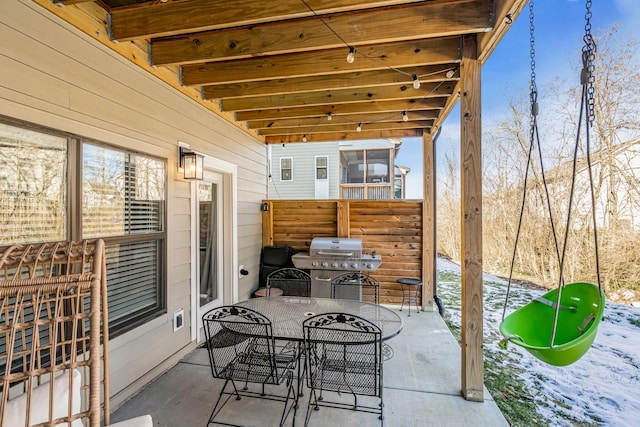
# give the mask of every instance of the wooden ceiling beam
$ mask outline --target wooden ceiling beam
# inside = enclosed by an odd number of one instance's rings
[[[443,108],[445,104],[445,98],[429,98],[418,100],[372,101],[363,103],[335,104],[306,107],[286,108],[262,110],[242,111],[235,113],[236,120],[241,121],[272,119],[296,118],[322,116],[330,112],[334,115],[351,114],[368,114],[378,112],[395,113],[405,111],[437,110]],[[357,118],[353,121],[359,121]]]
[[[284,135],[302,132],[308,138],[311,134],[324,133],[347,132],[354,132],[358,123],[343,123],[334,125],[303,128],[294,127],[292,128],[275,128],[261,129],[258,133],[261,135]],[[428,121],[423,121],[405,122],[401,121],[391,122],[370,123],[362,122],[362,130],[371,131],[398,129],[429,129],[433,124],[433,120]]]
[[[335,123],[344,123],[342,122],[354,123],[356,119],[351,117],[351,115],[332,116],[332,120],[327,120],[326,115],[312,117],[287,119],[261,120],[249,121],[246,123],[249,128],[258,130],[265,129],[305,127],[310,128],[316,126],[320,127],[329,126]],[[382,122],[393,122],[398,121],[401,117],[402,112],[396,112],[394,113],[383,113],[361,114],[357,114],[357,120],[367,123]],[[415,111],[407,113],[410,120],[432,120],[438,117],[438,110],[426,110],[424,111]]]
[[[130,7],[115,8],[111,10],[111,36],[113,40],[128,41],[135,39],[147,39],[189,33],[257,24],[267,22],[285,20],[313,16],[314,12],[319,15],[418,2],[420,0],[314,0],[310,3],[315,11],[311,11],[301,0],[234,0],[193,0],[178,2],[165,2],[151,1]]]
[[[94,0],[53,0],[53,4],[54,4],[59,7],[63,7],[68,5],[72,5],[89,2]]]
[[[401,72],[389,69],[330,75],[289,78],[251,82],[245,82],[204,86],[201,93],[205,99],[221,99],[284,94],[302,92],[324,91],[356,87],[361,88],[387,86],[406,83],[408,76],[415,74],[420,76],[420,81],[424,83],[447,81],[453,81],[459,79],[458,64],[451,63],[441,65],[400,68]],[[450,72],[451,76],[447,78],[447,72]]]
[[[302,106],[324,105],[328,103],[337,104],[371,101],[377,101],[407,99],[416,99],[436,97],[446,97],[451,95],[454,86],[452,82],[422,84],[417,90],[410,83],[401,86],[357,89],[345,89],[332,91],[278,95],[263,97],[228,99],[222,100],[220,106],[222,111],[243,111],[260,109],[283,108]]]
[[[483,63],[486,61],[497,45],[502,39],[513,22],[527,4],[529,0],[495,0],[495,10],[496,22],[493,31],[479,34],[479,54],[478,59]]]
[[[355,63],[346,62],[347,48],[310,52],[306,52],[195,65],[182,66],[182,81],[185,86],[231,83],[320,75],[325,74],[329,75],[350,72],[357,72],[388,69],[392,67],[401,67],[446,64],[458,61],[460,57],[460,37],[391,43],[364,47],[358,50]]]
[[[384,8],[327,16],[323,18],[327,25],[317,17],[306,18],[294,21],[282,21],[251,26],[192,34],[181,37],[151,40],[152,65],[182,65],[271,55],[345,47],[345,42],[357,48],[363,45],[466,34],[487,31],[493,26],[492,3],[485,0],[474,0],[469,3],[445,4],[429,2],[423,4]]]
[[[423,131],[419,129],[402,129],[398,130],[373,131],[351,132],[319,133],[307,135],[307,142],[326,142],[333,141],[358,140],[399,138],[416,137],[422,137]],[[289,135],[277,135],[265,137],[265,142],[269,144],[275,144],[298,143],[303,142],[303,138],[304,134],[293,134]]]

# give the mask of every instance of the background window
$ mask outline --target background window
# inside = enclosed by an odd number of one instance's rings
[[[366,183],[390,183],[390,166],[389,168],[390,160],[390,150],[366,150],[367,174]]]
[[[342,161],[344,169],[343,183],[364,183],[365,170],[364,155],[364,151],[342,151]]]
[[[402,199],[403,197],[403,179],[400,177],[395,177],[394,180],[394,197],[397,199]]]
[[[383,149],[385,150],[365,150],[341,151],[342,183],[350,184],[359,183],[390,183],[390,169],[391,150]]]
[[[281,181],[291,181],[292,179],[292,158],[282,158],[280,159],[281,171]]]
[[[321,180],[326,180],[328,175],[327,172],[327,166],[328,158],[326,157],[316,157],[316,179]]]

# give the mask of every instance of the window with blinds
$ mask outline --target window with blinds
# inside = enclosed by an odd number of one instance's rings
[[[166,162],[146,155],[86,141],[75,136],[9,119],[0,119],[0,241],[0,246],[77,239],[104,238],[106,247],[107,278],[110,334],[116,336],[136,325],[154,317],[165,310],[166,266],[166,235],[165,226]],[[67,188],[82,188],[76,196],[67,192]],[[81,159],[81,169],[77,170],[75,159]],[[71,212],[71,206],[78,206],[79,212]]]
[[[158,284],[161,283],[162,240],[152,240],[150,241],[106,245],[106,251],[109,315],[109,321],[110,329],[118,329],[161,309],[159,290]]]
[[[107,276],[110,330],[119,330],[162,309],[164,233],[165,186],[165,163],[139,154],[117,150],[112,148],[84,142],[82,146],[82,238],[104,238],[106,246]]]
[[[164,183],[165,170],[163,162],[135,154],[123,152],[109,148],[85,143],[83,147],[83,175],[82,180],[83,238],[103,237],[150,233],[163,231]]]

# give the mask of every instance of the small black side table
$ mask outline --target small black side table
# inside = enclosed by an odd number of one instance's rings
[[[396,281],[401,284],[403,292],[402,302],[401,306],[400,311],[402,311],[406,298],[409,308],[409,312],[408,316],[412,315],[411,314],[411,302],[415,302],[417,313],[421,312],[420,311],[418,303],[419,301],[418,292],[422,285],[422,281],[418,279],[412,278],[400,278]],[[411,294],[413,289],[413,295]]]

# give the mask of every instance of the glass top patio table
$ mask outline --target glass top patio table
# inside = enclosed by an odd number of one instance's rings
[[[309,317],[325,313],[345,313],[359,316],[371,322],[380,328],[383,341],[398,334],[403,329],[403,322],[400,316],[394,311],[383,306],[362,302],[349,300],[322,298],[312,298],[284,296],[278,297],[255,298],[236,303],[236,305],[252,309],[262,314],[271,320],[274,338],[281,339],[303,341],[303,321]]]

